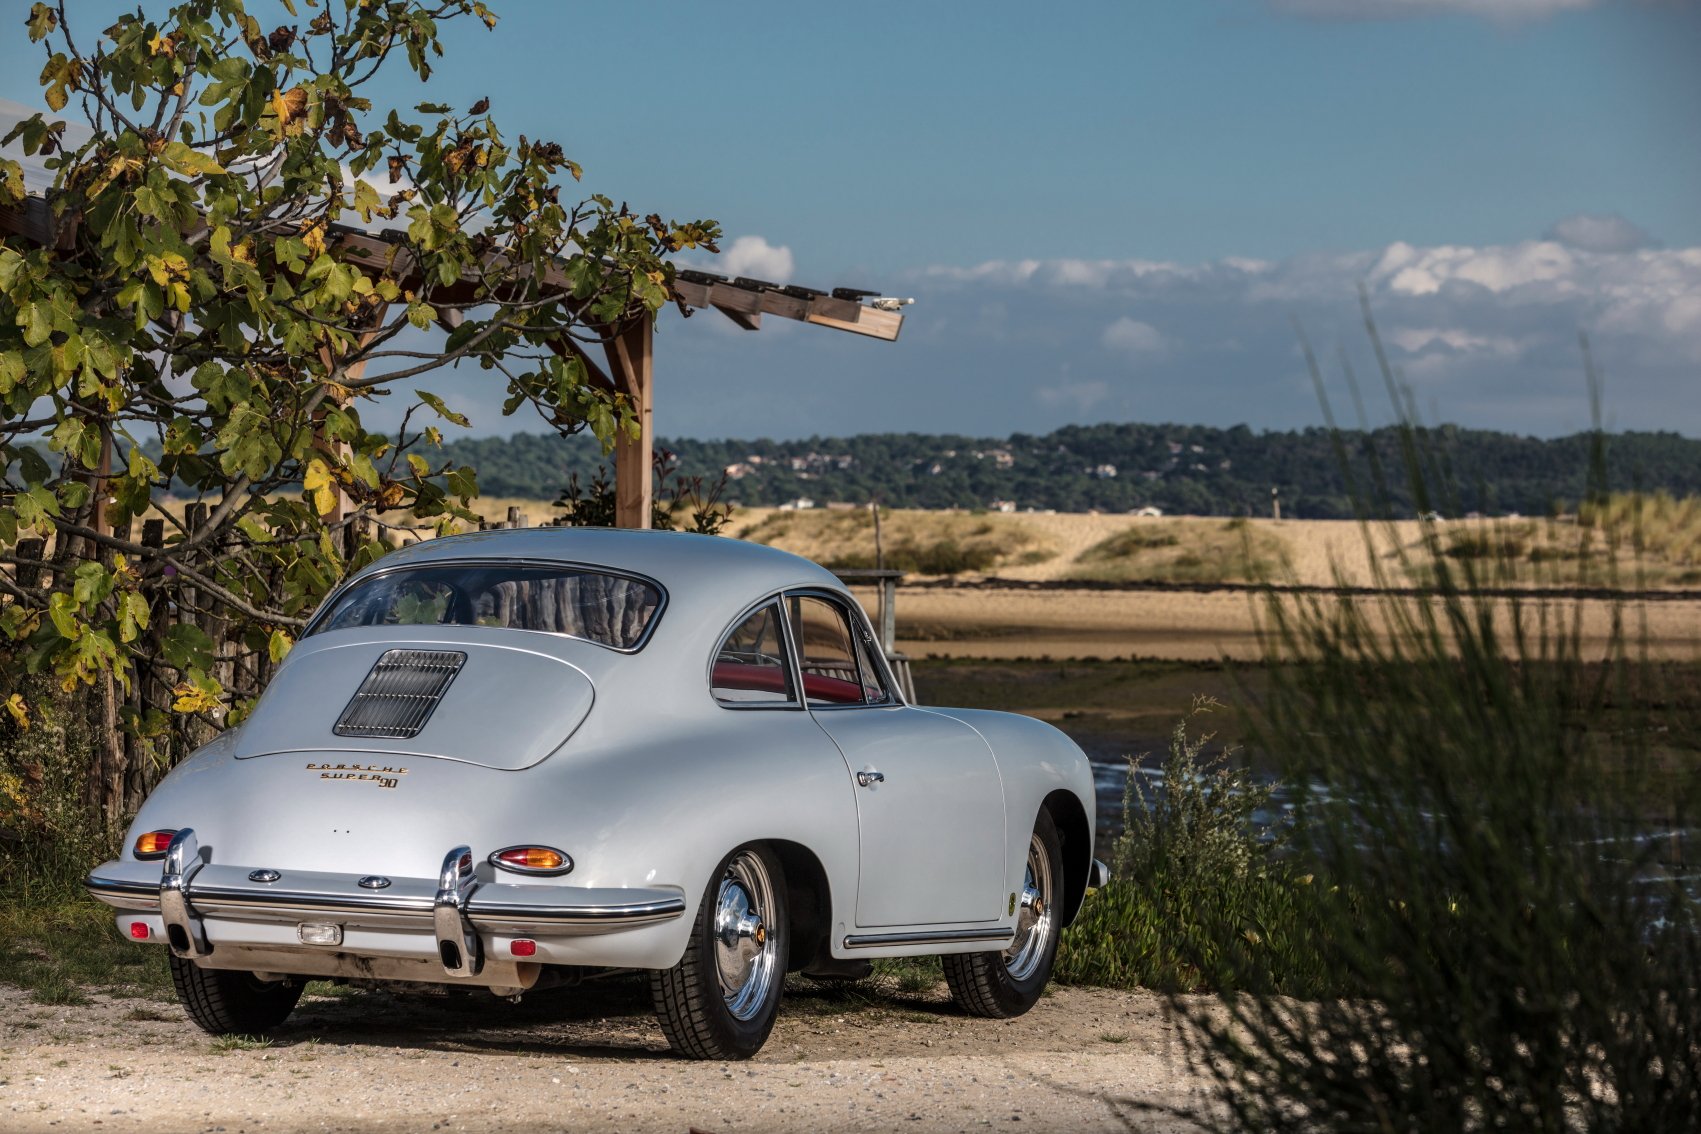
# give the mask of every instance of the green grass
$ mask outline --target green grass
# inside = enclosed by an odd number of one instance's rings
[[[18,907],[0,912],[0,981],[28,991],[36,1002],[51,1004],[86,1004],[88,991],[169,1000],[173,995],[164,947],[131,942],[118,935],[111,911],[84,898],[53,905]]]

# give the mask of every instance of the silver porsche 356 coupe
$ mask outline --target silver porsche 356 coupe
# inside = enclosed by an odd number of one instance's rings
[[[1049,978],[1059,938],[1101,866],[1093,860],[1095,802],[1088,760],[1063,734],[1026,716],[906,705],[859,606],[833,574],[792,554],[727,538],[650,532],[558,528],[484,532],[410,545],[357,574],[325,601],[250,716],[176,767],[141,808],[121,857],[92,871],[87,888],[115,909],[122,935],[168,946],[177,992],[193,1021],[212,1032],[260,1033],[284,1021],[310,978],[483,987],[508,998],[612,968],[649,970],[655,1010],[674,1050],[694,1058],[748,1058],[769,1036],[788,971],[843,979],[868,973],[868,958],[940,953],[953,998],[968,1013],[1008,1017],[1028,1010]]]

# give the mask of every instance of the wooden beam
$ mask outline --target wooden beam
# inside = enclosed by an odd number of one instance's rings
[[[0,236],[15,236],[37,245],[65,250],[72,248],[75,229],[75,223],[61,226],[53,215],[51,207],[43,197],[27,196],[16,208],[0,206]]]
[[[904,320],[902,315],[861,305],[858,320],[852,324],[827,315],[811,313],[804,320],[809,323],[869,336],[887,341],[894,341],[898,338]]]
[[[592,384],[606,391],[615,392],[619,389],[615,383],[599,364],[586,351],[583,345],[570,335],[563,335],[549,340],[548,346],[561,357],[577,357],[583,364],[586,370],[587,377]]]
[[[895,340],[902,329],[903,316],[895,312],[882,311],[853,301],[824,296],[803,297],[778,291],[739,287],[723,282],[706,283],[688,280],[675,280],[674,288],[681,300],[691,307],[718,309],[744,326],[734,312],[756,316],[767,314],[828,327],[889,341]]]
[[[761,312],[747,312],[723,306],[716,306],[718,310],[741,328],[752,331],[759,330],[761,323]]]
[[[611,373],[617,389],[631,398],[639,426],[638,437],[632,438],[620,433],[615,446],[616,484],[616,527],[646,529],[650,527],[653,496],[652,462],[653,458],[653,316],[647,312],[625,324],[615,333],[610,335],[605,345]]]

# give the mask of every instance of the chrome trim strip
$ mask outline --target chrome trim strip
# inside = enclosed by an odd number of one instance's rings
[[[620,929],[661,923],[679,918],[685,911],[684,898],[672,898],[652,902],[600,907],[590,906],[545,908],[533,907],[504,907],[485,910],[472,909],[466,914],[473,925],[490,932],[549,934],[552,930],[581,929]]]
[[[268,910],[325,913],[412,915],[423,918],[431,915],[433,907],[431,899],[419,896],[365,892],[345,896],[297,891],[252,891],[223,887],[204,886],[195,888],[193,896],[197,908],[208,912],[239,913],[250,910]]]
[[[423,896],[364,892],[341,895],[270,889],[254,891],[225,886],[200,885],[190,894],[197,914],[238,919],[290,921],[313,917],[343,917],[362,925],[366,918],[424,931],[435,918],[434,900]],[[549,905],[495,904],[481,908],[475,892],[463,912],[467,921],[485,932],[540,932],[574,929],[618,930],[674,920],[687,912],[683,896],[613,905]],[[159,908],[158,886],[91,874],[83,885],[95,899],[122,910],[152,912]]]
[[[159,909],[159,885],[120,879],[108,878],[92,873],[85,878],[83,885],[91,896],[103,903],[127,910],[153,911]]]
[[[194,877],[204,865],[193,828],[183,827],[173,837],[167,849],[159,889],[159,903],[161,916],[165,925],[168,943],[173,953],[182,959],[208,955],[211,951],[201,919],[189,901],[187,891]]]
[[[1014,937],[1014,930],[1009,928],[988,928],[990,929],[944,930],[874,934],[859,934],[847,935],[843,940],[843,947],[847,949],[869,948],[892,945],[931,944],[1009,940]]]

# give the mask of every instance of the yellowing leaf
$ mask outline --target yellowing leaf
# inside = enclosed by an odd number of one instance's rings
[[[293,640],[287,632],[281,629],[273,630],[268,641],[268,651],[270,659],[274,664],[282,661],[293,646]]]
[[[335,510],[338,496],[329,467],[322,459],[314,458],[308,464],[303,477],[303,487],[310,495],[317,513],[321,516],[327,516]]]
[[[209,691],[189,682],[184,682],[173,688],[175,699],[173,703],[174,711],[187,714],[216,711],[219,706],[218,697]]]
[[[16,723],[20,730],[27,730],[30,726],[30,720],[28,706],[21,694],[14,692],[4,701],[4,706]]]
[[[280,126],[287,129],[293,121],[304,113],[307,102],[307,93],[304,87],[298,85],[286,92],[274,92],[271,99],[272,107],[278,117]]]

